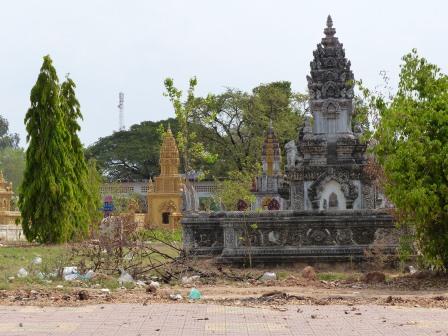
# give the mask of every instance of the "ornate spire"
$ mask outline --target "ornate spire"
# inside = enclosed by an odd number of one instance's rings
[[[150,193],[154,192],[154,184],[152,179],[151,176],[148,182],[148,193]]]
[[[330,13],[327,18],[327,26],[328,28],[332,28],[333,27],[333,23]]]
[[[263,173],[269,176],[277,175],[280,174],[281,152],[280,145],[273,129],[272,122],[271,118],[265,140],[263,144],[262,151],[262,157]]]
[[[326,28],[324,30],[324,34],[325,34],[327,38],[332,37],[334,36],[336,32],[335,28],[333,28],[333,23],[332,19],[330,15],[328,15],[326,24]]]
[[[342,45],[334,35],[336,31],[333,27],[333,22],[330,15],[327,19],[327,26],[324,30],[325,35],[320,44],[317,45],[317,49],[313,52],[314,60],[310,63],[311,67],[311,76],[307,76],[309,93],[311,99],[340,98],[353,98],[353,74],[350,68],[351,64],[345,57],[345,52]]]
[[[160,176],[169,175],[177,175],[178,173],[180,160],[179,159],[179,154],[177,145],[169,125],[168,126],[168,130],[164,135],[162,145],[160,151],[160,164],[161,172]]]
[[[311,69],[310,76],[307,76],[310,101],[310,110],[314,118],[314,133],[322,134],[323,133],[351,133],[350,124],[351,116],[353,108],[352,106],[354,79],[353,73],[350,68],[351,64],[346,58],[343,46],[335,35],[336,30],[333,26],[333,20],[329,14],[326,22],[326,26],[324,30],[324,36],[313,53],[315,59],[310,63]]]

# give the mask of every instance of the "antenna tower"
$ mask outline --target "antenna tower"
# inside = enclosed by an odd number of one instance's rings
[[[121,131],[125,129],[124,124],[124,94],[123,92],[119,92],[119,102],[118,106],[119,112],[119,131]]]

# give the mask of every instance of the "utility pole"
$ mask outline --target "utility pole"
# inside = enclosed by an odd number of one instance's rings
[[[121,131],[125,129],[124,124],[124,94],[123,92],[119,92],[119,102],[118,106],[119,112],[119,131]]]

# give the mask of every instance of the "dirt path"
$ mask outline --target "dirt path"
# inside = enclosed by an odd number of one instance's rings
[[[375,289],[337,288],[328,289],[324,288],[285,286],[225,286],[197,285],[202,294],[201,303],[212,303],[236,306],[263,307],[263,306],[276,307],[292,304],[305,305],[330,305],[334,304],[355,305],[365,304],[431,308],[434,307],[448,309],[448,290],[415,291]],[[178,286],[163,286],[155,293],[147,293],[145,288],[125,289],[119,289],[110,293],[105,293],[99,289],[83,288],[50,289],[28,290],[0,291],[0,305],[63,306],[81,306],[89,304],[124,303],[134,303],[145,304],[187,302],[190,288]],[[177,302],[169,298],[170,294],[180,294],[183,298]]]

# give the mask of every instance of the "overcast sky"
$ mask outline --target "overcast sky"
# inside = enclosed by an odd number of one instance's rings
[[[198,78],[198,94],[218,93],[229,87],[251,90],[257,84],[280,80],[291,81],[294,90],[305,91],[312,53],[322,36],[327,14],[332,15],[338,38],[344,45],[356,78],[373,87],[381,82],[379,72],[385,69],[396,84],[401,56],[415,48],[431,62],[438,64],[446,74],[448,59],[448,0],[383,0],[367,1],[231,0],[75,0],[1,0],[0,19],[1,52],[0,57],[0,114],[9,119],[11,132],[19,132],[24,146],[26,134],[23,119],[29,105],[29,93],[36,80],[44,55],[50,54],[61,80],[68,72],[76,84],[84,118],[80,135],[83,143],[88,145],[118,129],[118,92],[125,92],[125,127],[148,119],[155,121],[175,115],[168,100],[164,95],[163,79],[173,77],[176,85],[185,88],[191,75]]]

